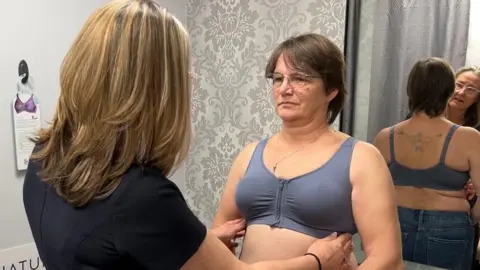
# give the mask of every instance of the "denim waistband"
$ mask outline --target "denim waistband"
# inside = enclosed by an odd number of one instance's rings
[[[442,211],[432,210],[428,210],[414,209],[402,207],[398,207],[399,220],[402,225],[416,226],[420,226],[436,228],[447,228],[472,227],[472,221],[469,212]]]

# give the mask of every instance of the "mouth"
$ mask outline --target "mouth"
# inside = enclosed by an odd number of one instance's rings
[[[277,105],[279,106],[286,105],[297,105],[295,103],[289,102],[281,102]]]
[[[462,99],[455,97],[451,99],[459,103],[464,103],[464,101]]]

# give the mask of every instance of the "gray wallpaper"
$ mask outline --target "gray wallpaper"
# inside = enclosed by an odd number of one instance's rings
[[[376,5],[379,0],[363,0],[361,4],[360,17],[359,51],[358,55],[357,64],[356,86],[355,93],[355,109],[354,136],[360,140],[367,140],[367,135],[368,119],[370,95],[370,86],[372,63],[372,52],[374,23],[373,24]]]
[[[187,24],[191,38],[193,54],[193,70],[195,74],[193,101],[193,120],[195,136],[186,164],[185,196],[190,206],[195,213],[205,224],[210,225],[214,217],[223,188],[233,159],[244,146],[250,142],[264,138],[277,131],[281,123],[275,114],[270,92],[262,75],[268,57],[273,48],[288,37],[305,32],[315,32],[327,35],[335,41],[339,46],[343,47],[346,0],[336,0],[188,0],[187,5]]]

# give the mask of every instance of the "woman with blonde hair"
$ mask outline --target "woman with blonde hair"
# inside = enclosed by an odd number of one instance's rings
[[[474,66],[467,66],[459,69],[456,73],[456,78],[454,95],[447,105],[446,115],[449,120],[459,125],[473,127],[479,130],[480,128],[480,104],[479,100],[480,94],[480,67]],[[478,243],[479,241],[479,225],[475,224],[475,229],[473,258],[472,263],[474,267],[471,269],[479,269],[480,267],[476,260]],[[471,206],[473,207],[477,199],[475,188],[472,182],[470,180],[467,187],[468,197]]]
[[[87,21],[63,62],[60,80],[61,92],[51,126],[39,132],[35,138],[36,147],[30,161],[24,183],[24,205],[32,233],[41,259],[47,269],[164,269],[168,270],[237,269],[343,269],[342,262],[351,251],[350,236],[331,237],[312,243],[305,255],[290,260],[265,262],[247,265],[236,259],[220,241],[228,242],[243,227],[240,221],[210,232],[200,222],[189,209],[176,185],[166,178],[183,160],[189,148],[190,136],[190,113],[191,83],[189,75],[190,57],[188,34],[179,21],[151,0],[115,0],[95,12]]]
[[[480,105],[479,101],[480,93],[480,67],[472,66],[467,66],[460,69],[456,72],[455,91],[447,106],[446,115],[449,120],[459,125],[473,127],[478,127],[480,123]]]

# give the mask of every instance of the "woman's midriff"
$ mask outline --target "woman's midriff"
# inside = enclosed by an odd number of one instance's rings
[[[470,206],[465,196],[465,192],[463,190],[459,191],[444,191],[411,187],[399,187],[395,187],[397,205],[402,207],[414,209],[419,209],[437,211],[469,212]]]
[[[304,255],[308,249],[317,239],[313,237],[291,230],[280,228],[275,228],[265,225],[249,225],[243,243],[240,259],[248,264],[268,260],[280,260],[289,259]],[[357,265],[353,252],[349,264],[353,266],[349,269],[357,269]]]

